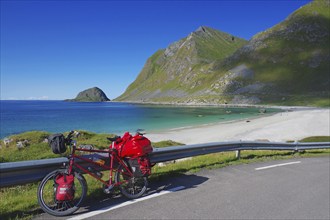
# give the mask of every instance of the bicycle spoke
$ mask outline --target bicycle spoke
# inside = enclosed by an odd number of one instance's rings
[[[147,183],[147,179],[144,177],[135,177],[130,174],[125,170],[127,169],[122,166],[120,166],[116,174],[116,183],[119,183],[119,186],[123,195],[131,199],[134,199],[139,197],[143,195],[147,188],[146,189]]]

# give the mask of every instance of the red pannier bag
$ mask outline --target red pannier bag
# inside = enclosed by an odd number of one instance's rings
[[[144,156],[152,152],[153,150],[151,143],[149,139],[141,135],[137,134],[134,136],[130,135],[127,131],[123,136],[123,137],[116,141],[115,146],[115,147],[118,151],[119,156],[122,157],[131,157],[135,158]]]
[[[132,170],[134,177],[145,177],[150,175],[151,173],[151,165],[150,161],[148,157],[140,157],[138,158],[130,158],[128,161]]]
[[[56,177],[55,179],[56,191],[56,200],[59,201],[68,201],[73,200],[75,191],[74,188],[74,176],[73,174],[69,175],[63,173],[59,173]]]
[[[127,132],[119,139],[115,143],[115,147],[118,151],[119,156],[127,159],[127,161],[129,164],[135,177],[145,177],[151,175],[151,163],[147,155],[153,151],[150,140],[142,135],[136,134],[134,137]]]

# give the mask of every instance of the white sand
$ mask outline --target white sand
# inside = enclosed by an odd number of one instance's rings
[[[264,140],[280,142],[291,140],[299,140],[311,136],[330,136],[330,109],[301,109],[291,112],[284,112],[269,116],[241,121],[215,124],[211,125],[200,126],[193,128],[188,128],[166,131],[158,133],[150,133],[146,135],[150,140],[155,142],[165,140],[171,140],[187,144],[192,144],[213,142],[234,141],[245,141]]]

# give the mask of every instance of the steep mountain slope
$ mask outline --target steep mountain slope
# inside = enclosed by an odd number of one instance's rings
[[[64,101],[82,102],[99,102],[110,101],[106,95],[102,90],[97,87],[92,87],[94,88],[87,89],[79,93],[75,99],[70,99]]]
[[[188,37],[184,38],[179,41],[172,44],[164,50],[159,50],[147,60],[146,64],[137,78],[127,89],[124,94],[117,98],[117,100],[135,101],[168,100],[185,98],[189,94],[199,89],[194,89],[199,86],[201,78],[208,77],[211,71],[213,61],[220,61],[244,45],[246,41],[228,34],[206,27],[199,27],[196,31],[191,33]]]
[[[159,51],[149,58],[143,69],[137,78],[118,99],[128,101],[159,101],[193,103],[243,103],[254,104],[259,103],[309,105],[330,105],[330,12],[329,1],[322,0],[309,3],[292,14],[284,21],[273,27],[256,35],[247,43],[243,40],[227,34],[205,27],[201,27],[186,38],[174,43],[164,50]]]
[[[330,76],[330,12],[329,1],[315,1],[299,9],[291,15],[284,21],[269,29],[254,36],[248,44],[238,50],[230,57],[223,62],[218,64],[214,71],[225,74],[215,79],[213,86],[213,90],[231,96],[231,102],[237,103],[248,102],[259,102],[281,104],[302,104],[306,105],[313,104],[329,106]],[[222,83],[224,85],[216,90],[214,85]],[[224,83],[229,77],[231,79],[229,84]]]

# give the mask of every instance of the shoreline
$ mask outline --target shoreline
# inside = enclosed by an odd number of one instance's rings
[[[143,105],[153,105],[179,107],[196,107],[235,108],[257,108],[262,114],[261,110],[270,108],[283,110],[278,113],[269,111],[265,114],[251,115],[246,118],[234,119],[230,119],[227,121],[207,120],[200,124],[187,126],[183,125],[175,127],[173,123],[171,128],[165,128],[157,130],[147,128],[147,137],[154,142],[171,140],[185,144],[193,144],[213,142],[234,141],[254,141],[258,140],[279,141],[281,142],[290,140],[293,141],[300,140],[306,137],[313,136],[330,136],[330,108],[299,106],[281,106],[259,105],[206,104],[202,104],[172,103],[162,103],[154,102],[150,103],[128,102],[111,102],[116,103],[129,103]],[[3,136],[4,138],[11,135]]]
[[[312,136],[330,136],[330,109],[316,108],[311,109],[299,108],[299,109],[272,114],[259,117],[253,117],[249,119],[245,119],[226,122],[217,122],[213,124],[208,124],[185,128],[181,128],[158,132],[151,132],[146,135],[150,140],[156,142],[166,140],[170,140],[186,144],[195,144],[213,142],[238,141],[273,141],[278,142],[295,141]]]
[[[232,108],[270,108],[286,110],[298,110],[305,109],[328,109],[328,107],[307,106],[280,106],[276,105],[258,104],[225,104],[205,103],[186,103],[166,102],[149,102],[129,101],[109,101],[107,102],[118,103],[138,104],[141,105],[153,105],[168,106],[189,107],[211,107]]]

